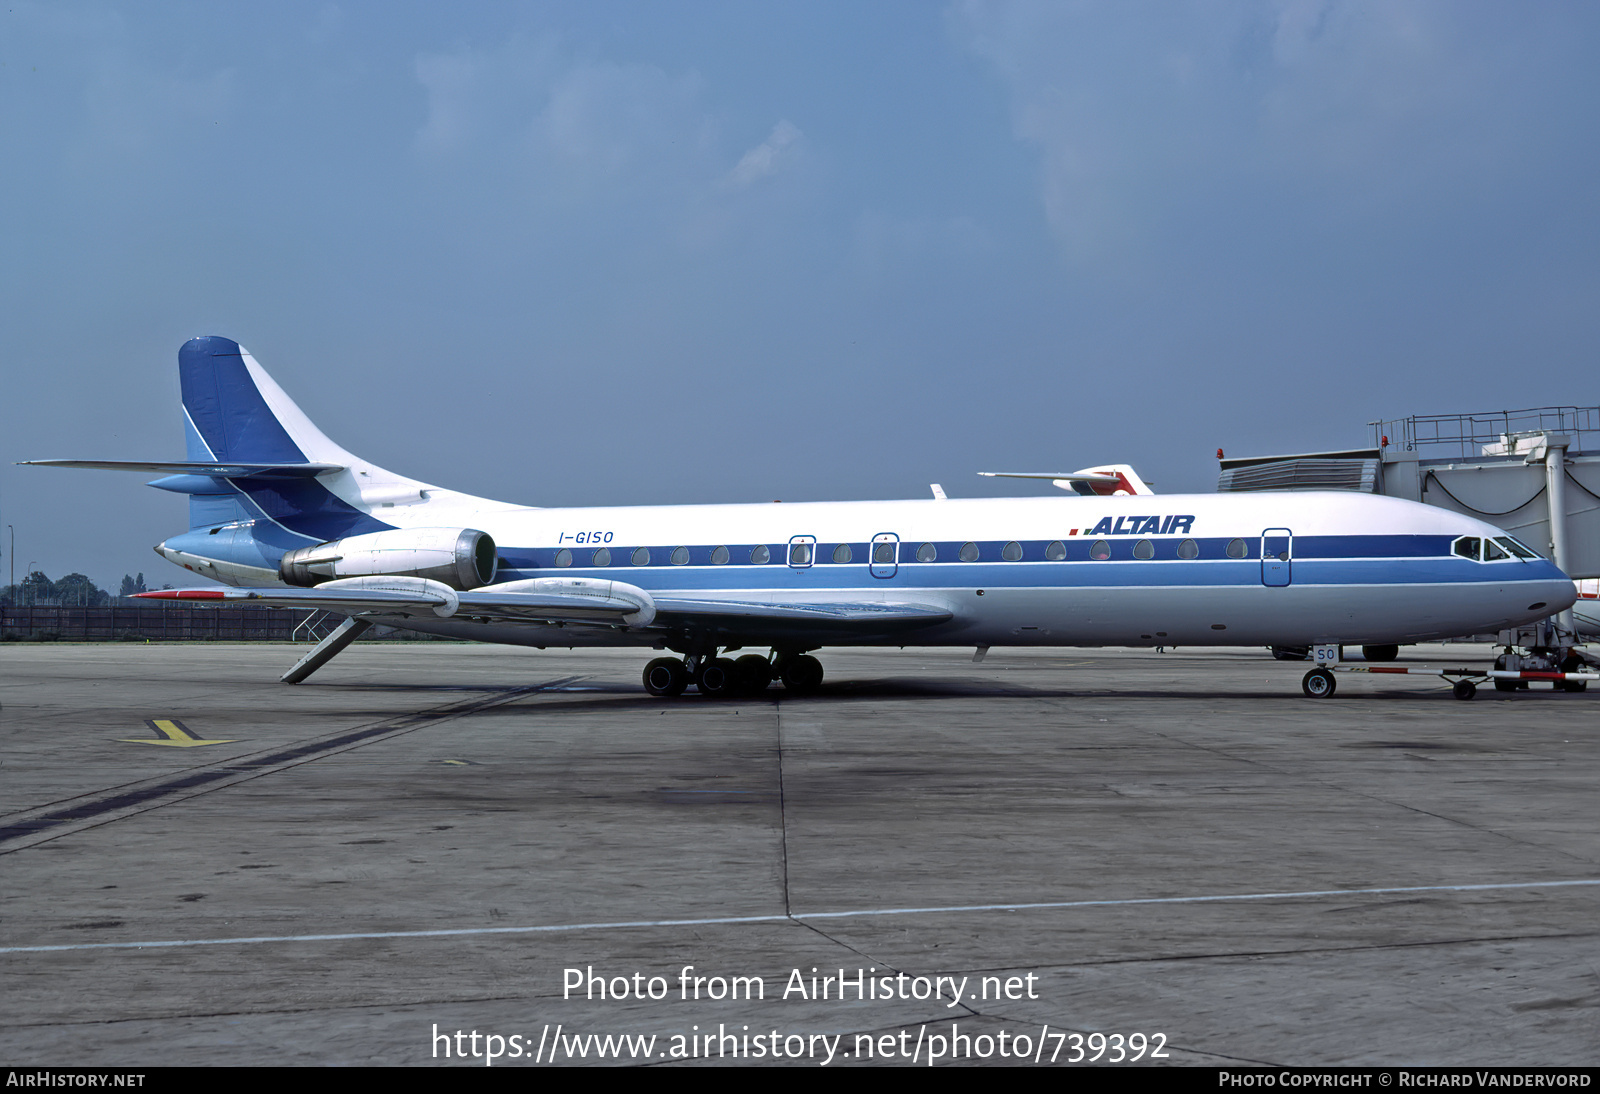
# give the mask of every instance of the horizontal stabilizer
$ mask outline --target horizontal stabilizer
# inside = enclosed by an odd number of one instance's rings
[[[326,473],[346,470],[340,464],[300,462],[294,463],[190,462],[39,460],[22,461],[22,465],[159,473],[171,475],[195,475],[234,479],[280,479],[309,478]]]

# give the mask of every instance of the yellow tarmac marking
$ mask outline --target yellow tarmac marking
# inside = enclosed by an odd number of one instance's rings
[[[120,743],[139,743],[175,747],[193,747],[223,743],[233,743],[233,739],[206,740],[193,737],[182,723],[171,719],[153,719],[145,721],[147,725],[164,736],[160,739],[118,739]]]

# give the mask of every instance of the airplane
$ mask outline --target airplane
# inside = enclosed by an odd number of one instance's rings
[[[1352,491],[1155,495],[1117,468],[1043,477],[1068,480],[1074,497],[960,499],[910,500],[545,509],[472,497],[387,471],[339,447],[321,432],[245,349],[229,338],[192,338],[178,352],[188,457],[181,461],[28,461],[36,465],[157,472],[151,486],[189,496],[191,528],[154,548],[165,558],[222,586],[146,592],[147,600],[323,609],[346,620],[281,678],[301,683],[373,623],[465,639],[539,647],[639,647],[671,652],[644,666],[644,686],[653,696],[679,696],[691,685],[708,698],[756,693],[778,680],[792,693],[813,691],[825,673],[813,651],[829,646],[974,647],[978,658],[990,647],[1391,645],[1520,626],[1571,606],[1576,587],[1561,570],[1499,528],[1435,507]],[[1302,682],[1307,696],[1332,694],[1332,679],[1312,681],[1319,667]]]
[[[1059,489],[1069,490],[1084,496],[1110,496],[1153,495],[1154,491],[1129,464],[1115,464],[1085,469],[1071,473],[1005,472],[977,472],[981,477],[1048,480]]]

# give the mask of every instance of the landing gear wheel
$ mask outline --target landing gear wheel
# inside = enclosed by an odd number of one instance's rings
[[[643,679],[645,688],[651,695],[663,697],[674,697],[682,694],[690,682],[690,677],[680,660],[672,658],[657,658],[648,663],[644,670]]]
[[[1396,660],[1400,649],[1399,645],[1363,645],[1361,649],[1365,659],[1370,662],[1384,662]]]
[[[1580,657],[1570,656],[1560,664],[1560,671],[1567,673],[1584,672],[1587,667]],[[1558,689],[1567,692],[1581,692],[1587,689],[1588,681],[1582,680],[1567,680],[1558,682]]]
[[[709,698],[725,698],[735,693],[738,679],[734,661],[726,658],[715,658],[704,661],[695,682],[701,694]]]
[[[780,671],[782,681],[786,689],[798,693],[813,691],[821,684],[824,673],[821,663],[815,658],[808,655],[801,655],[785,661]]]
[[[1512,692],[1518,690],[1519,681],[1504,679],[1494,679],[1494,690],[1501,692]],[[1503,654],[1494,661],[1494,669],[1498,671],[1505,671],[1507,664],[1507,658]]]
[[[772,667],[768,659],[757,654],[747,654],[734,661],[734,668],[739,694],[758,694],[768,688],[772,680]]]
[[[1475,683],[1470,680],[1459,680],[1454,683],[1452,688],[1454,697],[1460,700],[1471,700],[1475,695],[1477,689]]]
[[[1305,696],[1313,698],[1328,698],[1333,696],[1336,690],[1336,679],[1329,670],[1319,668],[1311,670],[1303,677],[1302,686]]]

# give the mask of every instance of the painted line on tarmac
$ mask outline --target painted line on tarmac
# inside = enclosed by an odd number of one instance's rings
[[[468,937],[658,927],[732,925],[865,917],[1151,905],[1165,905],[1446,892],[1470,892],[1600,886],[1600,878],[1550,881],[1417,886],[1189,896],[876,909],[748,916],[577,923],[552,925],[241,937],[210,939],[166,940],[0,947],[0,954],[126,949],[182,948],[199,946],[421,938]]]
[[[0,827],[0,854],[10,853],[61,836],[109,822],[364,745],[380,738],[389,738],[444,721],[463,717],[537,693],[558,689],[583,677],[571,676],[540,684],[508,689],[486,697],[461,701],[392,718],[351,730],[341,730],[292,745],[275,747],[264,751],[91,794],[8,817]]]

